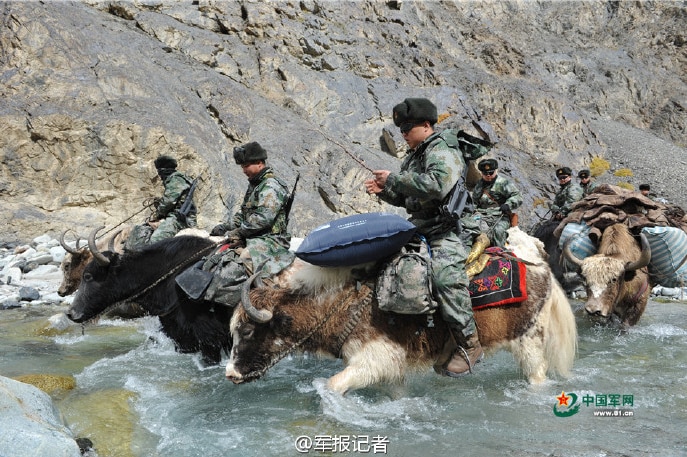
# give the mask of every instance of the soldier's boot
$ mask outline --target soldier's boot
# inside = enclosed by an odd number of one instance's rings
[[[479,340],[476,329],[473,334],[466,337],[459,331],[452,330],[452,333],[458,344],[458,346],[452,357],[445,366],[443,370],[443,374],[450,377],[459,377],[473,372],[474,365],[482,360],[484,353]]]

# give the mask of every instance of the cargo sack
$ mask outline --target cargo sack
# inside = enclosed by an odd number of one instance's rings
[[[687,283],[687,262],[684,261],[687,256],[687,233],[678,228],[672,227],[659,226],[655,227],[646,227],[641,230],[646,237],[651,249],[651,258],[648,268],[653,283],[668,287],[679,287]]]
[[[248,278],[248,273],[241,259],[234,249],[228,249],[223,251],[219,251],[210,256],[203,266],[203,270],[208,271],[212,271],[213,277],[205,292],[204,298],[208,300],[234,306],[240,302],[243,284]]]
[[[559,241],[559,247],[562,252],[569,241],[569,247],[572,253],[579,259],[583,259],[597,253],[597,248],[590,238],[589,235],[592,227],[584,223],[567,223],[562,232]],[[570,263],[565,259],[566,265],[570,270],[577,270],[576,266]]]
[[[308,234],[295,252],[296,256],[305,261],[314,265],[330,267],[343,266],[352,266],[383,259],[399,251],[414,235],[416,228],[413,224],[400,216],[392,214],[379,212],[352,215],[331,221],[316,228]]]
[[[402,314],[429,314],[434,312],[438,305],[432,295],[431,260],[427,244],[424,240],[418,243],[410,243],[402,248],[400,252],[393,257],[389,261],[383,268],[377,278],[375,290],[379,308],[384,311]]]

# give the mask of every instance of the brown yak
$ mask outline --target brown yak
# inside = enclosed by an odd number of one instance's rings
[[[610,319],[615,313],[620,319],[622,328],[635,325],[643,314],[652,288],[650,282],[647,266],[651,258],[651,250],[645,236],[640,234],[641,248],[625,224],[613,224],[602,232],[598,253],[581,260],[572,253],[567,245],[564,249],[564,255],[572,262],[580,266],[582,275],[586,281],[587,301],[584,308],[589,315]]]
[[[93,256],[87,245],[79,248],[80,238],[77,238],[75,247],[71,247],[63,241],[66,231],[60,234],[59,241],[61,245],[67,253],[64,258],[60,266],[63,273],[63,278],[58,290],[59,296],[65,296],[73,294],[79,287],[84,269],[91,260]],[[111,251],[121,253],[123,252],[124,244],[130,233],[132,226],[126,226],[109,239],[101,239],[97,244],[98,250],[105,250],[106,248]]]
[[[425,315],[401,315],[380,311],[370,287],[366,285],[358,286],[343,269],[306,266],[294,272],[289,288],[258,287],[249,292],[250,280],[244,286],[243,308],[238,307],[233,316],[230,327],[233,339],[231,358],[226,369],[227,378],[237,384],[258,379],[271,367],[292,351],[300,350],[344,359],[345,369],[331,378],[328,383],[329,388],[340,393],[380,383],[400,382],[409,369],[437,367],[446,361],[455,347],[445,324],[438,313],[430,318]],[[504,349],[510,349],[530,383],[544,382],[548,370],[565,376],[571,368],[576,349],[577,335],[574,317],[564,292],[553,276],[544,258],[543,243],[514,227],[509,230],[510,247],[518,257],[530,262],[527,267],[527,298],[525,302],[498,307],[488,307],[474,312],[482,346],[489,352]]]

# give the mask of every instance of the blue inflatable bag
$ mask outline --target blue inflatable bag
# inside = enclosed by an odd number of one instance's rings
[[[307,235],[295,253],[301,259],[314,265],[331,267],[338,266],[350,266],[383,259],[399,251],[412,237],[415,233],[416,227],[405,219],[397,215],[386,213],[366,213],[346,217],[329,222],[318,227]]]

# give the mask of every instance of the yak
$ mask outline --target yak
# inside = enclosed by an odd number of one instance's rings
[[[584,308],[589,315],[607,320],[614,315],[619,317],[622,329],[635,325],[643,314],[652,288],[647,267],[651,259],[651,248],[644,234],[640,234],[640,243],[636,242],[627,225],[619,223],[607,227],[602,234],[597,254],[581,259],[577,258],[567,246],[563,247],[565,257],[580,267],[581,273],[586,282],[587,300]]]
[[[563,287],[567,294],[572,294],[583,287],[583,281],[577,269],[577,264],[566,262],[559,244],[559,238],[554,235],[554,231],[559,226],[559,221],[551,220],[534,227],[531,234],[543,243],[548,254],[547,261],[555,277]]]
[[[92,260],[93,256],[87,245],[82,247],[79,246],[81,239],[77,238],[75,247],[72,247],[63,240],[67,231],[60,233],[59,242],[67,254],[66,254],[60,266],[63,276],[62,281],[58,289],[58,295],[63,297],[72,294],[78,289],[85,266]],[[131,226],[125,226],[123,229],[118,231],[108,240],[101,240],[96,244],[99,250],[107,249],[112,252],[122,253],[125,242],[131,231]]]
[[[413,368],[427,368],[433,364],[436,371],[448,359],[455,348],[446,325],[439,315],[403,315],[384,312],[379,309],[371,285],[337,269],[325,268],[307,265],[294,273],[287,288],[259,287],[249,290],[254,276],[243,287],[242,307],[237,307],[231,321],[233,345],[226,371],[226,378],[237,384],[252,381],[263,376],[267,370],[292,351],[305,351],[343,359],[345,368],[328,380],[328,388],[343,395],[351,390],[382,383],[396,383],[402,381],[407,371]],[[490,353],[502,348],[510,350],[518,361],[525,376],[534,384],[544,381],[548,371],[566,376],[571,369],[577,345],[577,331],[574,317],[567,297],[544,260],[543,243],[514,227],[509,230],[510,249],[527,264],[527,298],[524,302],[475,310],[475,318],[482,346]]]
[[[182,353],[200,352],[206,364],[219,364],[223,353],[228,353],[231,343],[228,327],[233,309],[205,301],[194,301],[187,297],[175,282],[175,276],[217,248],[217,242],[206,237],[183,235],[163,240],[135,251],[120,253],[109,251],[101,252],[96,245],[95,236],[100,227],[89,234],[88,245],[94,259],[86,265],[82,275],[81,284],[67,313],[67,317],[74,322],[81,323],[94,319],[113,307],[123,303],[137,302],[146,314],[159,316],[163,332],[173,340],[177,349]]]

